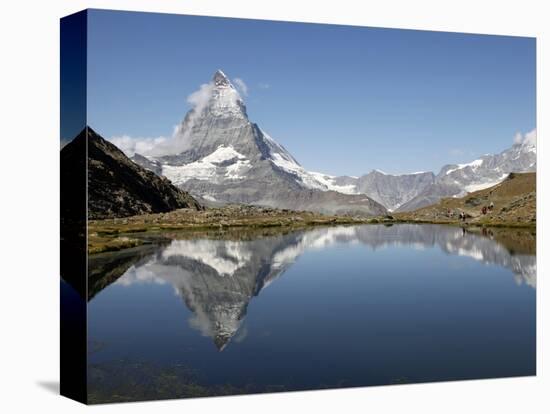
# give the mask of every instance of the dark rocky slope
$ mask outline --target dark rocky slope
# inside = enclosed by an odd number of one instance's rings
[[[191,196],[186,192],[176,187],[166,177],[161,177],[131,161],[127,156],[114,145],[104,139],[88,126],[71,142],[62,149],[61,160],[61,168],[64,174],[70,174],[73,169],[79,167],[74,163],[83,161],[73,156],[73,152],[78,151],[87,141],[88,167],[88,219],[98,219],[124,217],[149,213],[161,213],[183,208],[190,208],[196,210],[202,209],[201,205]]]

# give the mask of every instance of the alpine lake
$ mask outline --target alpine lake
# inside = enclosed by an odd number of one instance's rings
[[[536,235],[534,229],[480,229],[474,232],[455,226],[424,224],[369,224],[317,228],[260,235],[247,233],[244,229],[228,234],[211,233],[184,235],[116,252],[95,254],[89,256],[88,299],[88,386],[90,403],[334,388],[536,375]]]

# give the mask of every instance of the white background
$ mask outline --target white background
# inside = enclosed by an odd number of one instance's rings
[[[550,57],[549,12],[544,9],[545,1],[470,1],[443,1],[411,0],[376,2],[340,0],[328,2],[289,0],[267,1],[221,0],[122,0],[86,1],[82,0],[10,1],[1,2],[0,23],[0,184],[0,274],[1,280],[0,319],[0,411],[5,413],[45,411],[60,413],[84,411],[132,413],[159,412],[285,412],[314,411],[320,413],[339,411],[450,413],[550,413],[550,380],[548,333],[548,291],[545,279],[549,266],[542,240],[548,233],[548,221],[541,216],[548,211],[548,192],[542,185],[548,178],[548,151],[544,145],[548,113]],[[58,289],[59,125],[59,18],[87,7],[106,8],[316,22],[483,33],[537,36],[538,60],[538,262],[538,376],[533,378],[488,380],[265,395],[96,406],[89,408],[56,395],[59,357]]]

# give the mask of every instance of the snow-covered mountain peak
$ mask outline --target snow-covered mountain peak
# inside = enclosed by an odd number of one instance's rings
[[[228,78],[225,74],[221,69],[218,69],[215,73],[212,79],[212,81],[215,86],[222,87],[232,86],[231,83]]]
[[[529,142],[527,141],[522,143],[516,144],[514,144],[513,148],[517,150],[518,152],[523,153],[532,153],[536,154],[536,143],[534,142]]]
[[[233,85],[225,74],[221,70],[217,70],[214,75],[211,82],[211,91],[210,98],[206,107],[208,114],[212,115],[216,117],[247,119],[246,107],[242,98],[237,90]]]
[[[536,128],[528,133],[522,134],[518,132],[514,138],[514,146],[511,148],[517,152],[526,153],[536,153],[536,141],[537,137]]]

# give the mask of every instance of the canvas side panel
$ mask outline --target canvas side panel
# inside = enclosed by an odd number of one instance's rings
[[[61,19],[60,30],[60,114],[61,118],[60,187],[60,224],[61,277],[60,306],[60,393],[65,396],[86,403],[86,374],[87,290],[87,188],[87,169],[86,116],[87,88],[86,82],[87,70],[87,12],[83,11]]]

